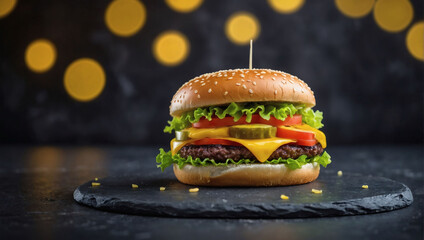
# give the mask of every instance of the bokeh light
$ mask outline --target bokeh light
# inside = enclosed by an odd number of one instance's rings
[[[186,13],[191,12],[197,9],[203,2],[203,0],[167,0],[165,1],[168,6],[175,11],[183,13]]]
[[[305,1],[306,0],[268,0],[269,5],[276,11],[280,13],[287,14],[295,12],[299,10],[303,5]]]
[[[48,40],[44,39],[38,39],[29,44],[26,50],[25,55],[25,61],[28,68],[33,71],[37,73],[41,73],[45,72],[51,68],[54,64],[56,59],[56,50],[54,44]]]
[[[185,60],[189,53],[190,49],[190,44],[185,35],[180,32],[171,30],[162,33],[154,40],[153,47],[153,54],[157,61],[162,64],[166,66],[174,66],[179,64]]]
[[[409,0],[380,0],[376,2],[374,9],[374,18],[377,24],[384,30],[390,32],[399,32],[405,29],[411,22],[413,18],[414,13],[413,11],[413,7]]]
[[[225,32],[229,40],[236,44],[243,45],[248,44],[252,38],[254,41],[258,36],[260,32],[260,24],[255,16],[247,12],[237,12],[230,16],[226,22],[225,27]]]
[[[420,22],[415,23],[409,30],[406,37],[406,44],[410,54],[419,60],[424,61],[424,21],[420,21]]]
[[[17,3],[17,0],[0,0],[0,18],[6,17],[6,16],[10,14],[15,7]]]
[[[375,1],[376,0],[335,0],[336,7],[345,15],[352,18],[360,18],[365,16],[370,13],[373,8]]]
[[[145,7],[141,1],[137,0],[114,0],[108,5],[105,15],[105,21],[107,26],[111,32],[119,36],[126,37],[132,36],[136,33],[142,28],[145,23],[146,19],[146,11]]]
[[[71,97],[79,101],[90,101],[94,99],[100,95],[103,90],[105,85],[106,79],[105,73],[101,65],[96,61],[92,59],[88,58],[82,58],[76,60],[70,64],[67,68],[65,72],[64,79],[64,85],[67,92]]]

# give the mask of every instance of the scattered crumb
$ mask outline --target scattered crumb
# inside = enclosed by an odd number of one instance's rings
[[[322,190],[314,189],[312,189],[312,192],[316,194],[322,194]]]
[[[192,193],[200,191],[199,190],[199,188],[190,188],[189,191],[190,192]]]
[[[284,200],[288,200],[289,198],[289,197],[285,195],[281,195],[280,198]]]
[[[165,191],[166,187],[160,187],[160,191]]]
[[[343,173],[340,169],[337,173],[337,174],[339,177],[343,175]]]
[[[368,185],[362,185],[363,190],[364,189],[368,189]]]
[[[97,176],[96,178],[94,178],[95,181],[99,181],[98,180]]]
[[[101,184],[97,182],[92,182],[92,184],[90,185],[95,186],[100,186]]]
[[[131,184],[132,188],[136,188],[140,187],[136,184],[132,184],[132,186]]]

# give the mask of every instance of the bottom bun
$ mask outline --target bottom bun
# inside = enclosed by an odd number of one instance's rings
[[[236,165],[232,164],[227,166],[195,166],[188,164],[184,165],[181,169],[175,163],[173,167],[175,175],[180,182],[185,184],[203,186],[279,186],[303,184],[314,181],[318,177],[320,169],[319,164],[315,163],[309,163],[304,165],[301,169],[291,170],[283,164],[246,164]]]

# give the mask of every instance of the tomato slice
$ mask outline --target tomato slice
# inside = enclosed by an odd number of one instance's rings
[[[315,136],[314,132],[302,130],[294,129],[282,126],[279,126],[277,129],[277,137],[283,138],[294,139],[311,140],[315,140]]]
[[[240,146],[242,145],[236,142],[231,141],[222,139],[205,138],[203,139],[202,139],[192,142],[193,145],[223,145],[236,146]]]
[[[312,140],[298,139],[296,143],[299,145],[306,146],[313,146],[317,144],[317,141],[314,139]]]
[[[274,117],[270,117],[270,119],[268,120],[266,120],[260,117],[259,119],[259,123],[266,124],[274,126],[286,126],[297,125],[302,124],[302,115],[298,114],[296,114],[292,117],[288,116],[285,120],[281,120],[277,119]]]
[[[235,125],[248,124],[258,124],[258,123],[271,125],[274,126],[285,126],[298,125],[302,123],[302,115],[297,114],[292,117],[288,116],[284,121],[276,119],[276,118],[271,116],[269,120],[264,119],[258,114],[253,114],[252,118],[250,123],[246,122],[246,116],[243,116],[237,121],[235,123],[233,117],[224,117],[222,120],[217,117],[213,117],[210,121],[205,118],[201,118],[198,123],[193,123],[192,127],[197,128],[213,128],[231,126]]]

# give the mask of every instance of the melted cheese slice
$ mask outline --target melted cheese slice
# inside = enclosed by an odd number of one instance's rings
[[[242,145],[248,149],[260,162],[264,162],[270,157],[273,152],[281,146],[290,143],[295,142],[295,140],[273,137],[274,138],[258,139],[245,139],[231,138],[229,135],[229,127],[223,127],[219,128],[189,128],[184,130],[189,131],[189,140],[183,141],[177,141],[175,138],[171,140],[171,151],[173,155],[177,153],[184,146],[199,139],[208,138],[221,139],[236,142]],[[324,149],[326,146],[326,138],[324,133],[306,124],[296,125],[288,127],[287,128],[309,131],[314,133],[316,139],[322,146]]]
[[[231,141],[239,143],[244,146],[261,162],[265,162],[271,155],[275,150],[281,146],[296,141],[289,139],[279,138],[273,137],[275,138],[257,139],[242,139],[227,137],[228,138],[216,138],[218,139],[222,139]],[[183,146],[199,139],[192,139],[185,141],[176,141],[175,138],[171,142],[171,151],[173,155],[177,153]]]

